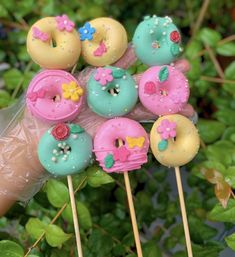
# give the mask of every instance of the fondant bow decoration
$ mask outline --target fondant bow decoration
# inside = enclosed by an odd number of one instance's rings
[[[28,93],[27,98],[28,98],[32,101],[34,102],[37,101],[38,98],[44,98],[46,93],[47,92],[43,89],[39,89],[38,91],[34,92],[32,92]]]
[[[143,145],[145,141],[145,138],[143,137],[131,138],[133,137],[126,137],[127,142],[129,147],[132,148],[136,146],[140,148],[142,148]]]
[[[49,35],[46,33],[42,31],[38,28],[36,27],[34,27],[32,28],[33,32],[33,37],[37,39],[39,39],[44,42],[48,40],[49,39]]]

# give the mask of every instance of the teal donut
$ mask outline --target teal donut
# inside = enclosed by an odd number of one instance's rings
[[[163,18],[153,15],[152,17],[146,16],[142,22],[138,25],[135,31],[133,39],[133,44],[136,55],[144,64],[151,66],[169,64],[176,59],[182,50],[180,47],[181,37],[178,28],[172,23],[172,19],[167,16]]]
[[[60,176],[71,175],[75,173],[79,173],[89,165],[91,160],[92,154],[92,139],[90,135],[85,132],[85,130],[76,124],[70,124],[60,123],[48,130],[41,138],[39,142],[38,149],[38,156],[40,161],[42,165],[47,171],[55,176]]]
[[[96,113],[101,116],[108,118],[111,118],[125,115],[131,111],[135,105],[138,99],[138,93],[137,89],[138,87],[132,77],[127,71],[116,67],[109,66],[102,68],[97,68],[91,75],[88,81],[87,89],[88,93],[87,99],[89,107]]]

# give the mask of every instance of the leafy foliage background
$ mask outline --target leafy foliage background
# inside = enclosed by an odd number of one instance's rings
[[[200,154],[186,167],[189,172],[182,170],[184,185],[187,190],[186,201],[194,254],[198,257],[214,257],[221,256],[222,252],[229,247],[235,251],[235,202],[233,190],[235,186],[235,87],[235,34],[235,6],[233,0],[194,0],[143,1],[131,0],[93,0],[87,1],[35,0],[0,0],[0,108],[7,107],[15,102],[39,68],[30,59],[26,51],[25,43],[28,27],[41,17],[65,13],[80,26],[87,20],[102,16],[112,16],[124,24],[131,40],[135,27],[145,14],[172,15],[176,23],[181,29],[185,46],[184,56],[190,61],[191,69],[187,74],[191,88],[191,102],[198,112],[200,118],[198,126],[202,140]],[[39,193],[26,205],[18,204],[4,217],[0,219],[0,257],[23,257],[61,257],[76,256],[71,210],[66,182],[52,179],[47,182]],[[121,175],[108,175],[94,165],[79,175],[74,176],[74,185],[77,189],[76,196],[85,257],[114,257],[123,256],[132,257],[136,256],[123,179]],[[143,243],[144,257],[186,257],[183,229],[181,222],[177,192],[175,192],[173,171],[160,166],[149,152],[149,162],[140,170],[130,173],[139,227]],[[128,71],[135,73],[145,70],[145,66],[138,62]],[[83,69],[84,63],[80,62],[77,69]],[[229,257],[235,256],[231,251]],[[145,127],[148,131],[151,125]]]

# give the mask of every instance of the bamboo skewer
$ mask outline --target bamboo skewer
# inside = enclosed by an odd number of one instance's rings
[[[181,210],[183,224],[185,236],[187,252],[188,252],[188,257],[193,257],[192,246],[190,236],[189,228],[188,223],[186,210],[184,196],[183,191],[181,178],[180,169],[179,167],[175,167],[176,180],[178,189],[179,198],[180,202],[180,206]]]

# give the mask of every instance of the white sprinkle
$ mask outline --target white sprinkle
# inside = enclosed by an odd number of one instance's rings
[[[56,157],[52,157],[51,159],[54,163],[55,162],[57,161]]]
[[[72,136],[73,139],[77,139],[78,137],[78,135],[74,134]]]
[[[155,33],[153,32],[155,31],[151,29],[149,32],[151,34]]]
[[[124,81],[126,79],[126,75],[124,75],[123,77]]]
[[[138,88],[138,85],[135,85],[135,88]]]
[[[166,35],[166,32],[165,31],[161,34]]]
[[[57,150],[55,149],[53,149],[53,154],[56,154],[57,152]]]

